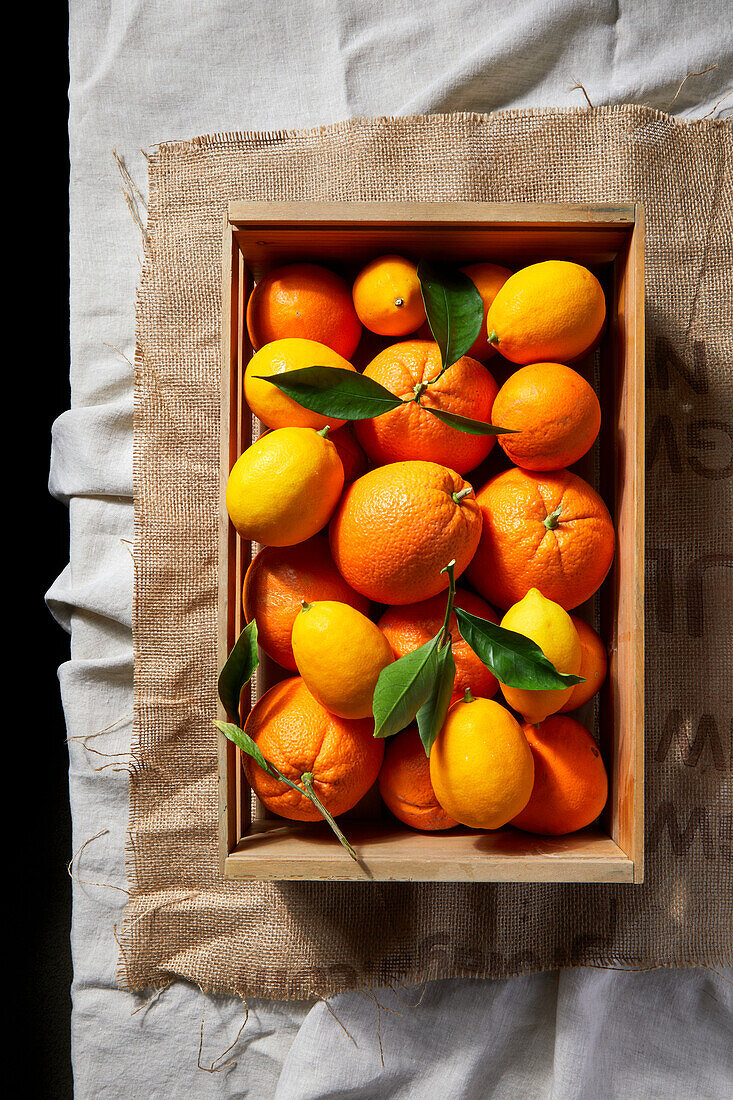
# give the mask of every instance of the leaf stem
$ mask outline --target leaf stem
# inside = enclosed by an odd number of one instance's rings
[[[466,487],[458,492],[452,494],[452,498],[455,503],[458,504],[462,501],[461,500],[473,492],[472,486],[468,485]]]
[[[455,575],[455,558],[441,572],[448,572],[449,582],[448,596],[445,615],[440,634],[439,648],[443,648],[451,640],[451,636],[449,626],[452,613],[456,590]]]
[[[316,794],[312,784],[313,778],[313,773],[306,772],[301,775],[301,780],[308,796],[327,822],[342,845],[347,851],[354,861],[359,862],[358,856],[352,846],[343,833],[332,816],[322,803]]]

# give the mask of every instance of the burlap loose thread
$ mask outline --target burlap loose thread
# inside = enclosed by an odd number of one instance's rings
[[[731,818],[731,593],[722,582],[733,560],[730,516],[733,344],[730,322],[731,218],[731,126],[719,120],[682,122],[647,108],[579,108],[351,121],[304,132],[221,134],[161,145],[149,154],[149,206],[142,276],[138,294],[135,369],[135,593],[133,617],[135,660],[133,753],[139,765],[131,779],[128,864],[130,892],[121,939],[120,981],[132,990],[155,988],[177,975],[210,992],[292,999],[456,976],[500,978],[558,967],[586,965],[634,968],[732,963],[733,889]],[[227,882],[219,874],[216,847],[216,624],[221,224],[228,200],[642,201],[647,215],[647,458],[646,879],[644,885]]]

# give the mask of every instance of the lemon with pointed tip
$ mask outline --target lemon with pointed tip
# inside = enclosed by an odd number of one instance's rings
[[[340,498],[344,481],[343,466],[335,445],[327,437],[328,427],[319,432],[312,428],[287,427],[275,430],[260,438],[242,454],[232,468],[226,487],[226,507],[232,523],[242,538],[270,546],[289,546],[302,542],[319,532],[328,522]]]
[[[316,601],[311,604],[304,601],[292,629],[292,649],[298,670],[308,689],[317,701],[330,712],[342,718],[359,719],[371,716],[374,690],[381,671],[394,660],[393,653],[385,635],[371,620],[350,605],[337,601]]]
[[[507,611],[501,622],[500,626],[529,638],[539,646],[547,658],[559,672],[576,675],[580,672],[582,652],[579,635],[569,614],[558,604],[544,597],[538,589],[532,588],[526,596]],[[535,690],[521,689],[501,685],[502,692],[507,703],[530,723],[537,723],[555,713],[566,704],[573,692],[573,686],[566,689]]]

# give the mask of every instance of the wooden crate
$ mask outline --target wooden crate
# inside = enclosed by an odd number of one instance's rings
[[[599,443],[575,470],[596,484],[609,507],[618,534],[613,568],[597,596],[577,612],[599,627],[609,651],[609,674],[602,692],[581,716],[597,735],[609,773],[611,794],[600,822],[576,834],[555,838],[533,836],[510,828],[486,833],[462,828],[434,834],[416,832],[394,821],[373,791],[341,821],[362,862],[352,861],[323,823],[299,824],[271,816],[253,799],[244,779],[239,751],[221,735],[219,747],[219,829],[221,864],[224,876],[237,879],[466,881],[641,882],[643,877],[644,548],[644,217],[640,205],[556,205],[467,203],[231,203],[224,222],[221,423],[221,480],[218,659],[220,668],[244,624],[241,603],[242,581],[253,550],[234,533],[224,506],[224,488],[231,467],[259,429],[244,402],[242,380],[251,351],[244,322],[246,302],[255,281],[277,266],[300,259],[320,262],[352,276],[372,257],[390,252],[460,264],[490,259],[514,269],[544,258],[568,258],[590,266],[601,280],[607,297],[608,324],[593,364],[604,417]],[[255,699],[285,674],[265,657],[252,685]]]

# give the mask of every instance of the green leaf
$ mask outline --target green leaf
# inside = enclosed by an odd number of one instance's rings
[[[417,713],[417,723],[420,737],[428,757],[433,744],[444,724],[453,693],[456,669],[451,640],[437,653],[437,671],[432,690],[428,698]]]
[[[439,640],[437,636],[427,643],[390,664],[381,672],[375,688],[373,700],[373,712],[375,720],[374,736],[384,738],[392,736],[401,731],[414,720],[419,710],[426,702],[432,692],[438,669],[438,654]]]
[[[502,434],[519,434],[517,430],[503,428],[447,411],[440,410],[426,405],[421,405],[422,408],[450,427],[462,432],[469,434],[483,436],[494,436]]]
[[[460,634],[486,667],[493,672],[501,684],[511,687],[532,690],[561,689],[584,682],[584,678],[558,672],[554,665],[547,659],[538,645],[525,636],[508,630],[459,608],[455,609]]]
[[[447,368],[467,353],[481,332],[483,321],[483,301],[473,282],[461,272],[423,260],[419,263],[417,271],[429,326],[441,353],[443,370]]]
[[[271,768],[252,738],[234,723],[225,723],[214,719],[214,723],[219,730],[240,749],[255,760],[258,765],[269,774],[273,774]]]
[[[370,419],[397,408],[402,404],[402,400],[374,380],[364,375],[341,368],[321,366],[311,366],[275,375],[257,377],[272,384],[303,407],[323,415],[345,420],[355,420]]]
[[[240,698],[243,687],[251,678],[259,663],[257,644],[257,621],[253,619],[242,631],[230,653],[219,675],[218,684],[219,697],[229,718],[233,721],[239,721]]]

